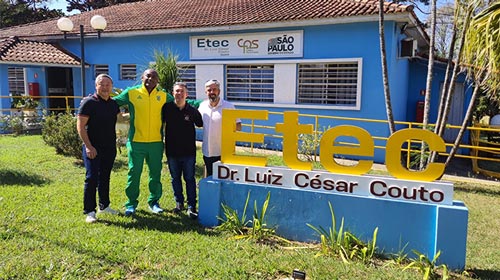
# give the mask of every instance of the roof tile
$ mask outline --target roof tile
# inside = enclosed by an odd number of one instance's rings
[[[72,65],[80,65],[80,62],[78,58],[72,54],[64,50],[56,44],[55,44],[25,40],[21,40],[16,37],[11,37],[5,40],[0,40],[0,61],[9,62],[18,62],[30,64],[33,63],[53,64]]]
[[[249,24],[289,22],[308,20],[317,20],[357,16],[371,16],[378,15],[379,1],[375,0],[209,0],[147,0],[141,2],[125,3],[70,16],[75,26],[84,25],[84,30],[91,31],[90,22],[91,17],[98,14],[106,18],[107,22],[106,33],[166,31],[164,30],[181,29],[205,28]],[[79,58],[64,50],[56,44],[46,43],[18,39],[25,38],[36,40],[53,40],[55,36],[61,37],[61,33],[57,27],[57,19],[52,19],[39,22],[1,29],[0,36],[0,61],[13,61],[25,63],[37,63],[79,65]],[[384,2],[384,13],[413,13],[413,6],[402,5],[389,2]],[[79,28],[75,28],[71,33],[75,34],[79,33]]]
[[[354,16],[378,15],[379,2],[374,0],[209,0],[147,0],[139,2],[120,4],[75,15],[70,17],[76,27],[83,23],[85,30],[92,30],[90,26],[90,18],[94,15],[98,14],[106,18],[108,25],[105,33],[115,33],[131,31],[143,31],[177,29],[202,28],[234,25],[307,20],[327,19]],[[61,32],[57,28],[55,19],[3,29],[2,28],[0,38],[11,36],[35,37],[42,36],[60,36]],[[384,3],[384,13],[412,13],[413,7],[389,2]],[[80,31],[76,28],[72,32],[77,33]]]

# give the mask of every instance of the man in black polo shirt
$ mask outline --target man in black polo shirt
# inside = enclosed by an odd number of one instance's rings
[[[86,174],[84,186],[84,207],[83,211],[86,216],[86,223],[92,223],[97,221],[96,214],[96,189],[99,195],[99,208],[98,213],[117,214],[119,212],[110,208],[109,189],[110,176],[116,155],[116,132],[115,128],[117,117],[120,112],[118,104],[110,96],[113,86],[113,82],[110,76],[105,74],[101,74],[96,77],[95,85],[97,89],[95,93],[83,99],[79,109],[77,121],[77,130],[79,135],[83,142],[83,147],[82,151]]]
[[[174,102],[169,102],[164,105],[162,109],[162,114],[165,127],[165,151],[172,180],[172,186],[176,203],[175,213],[181,212],[184,208],[184,198],[181,177],[183,176],[186,186],[186,190],[188,207],[187,214],[192,218],[197,218],[196,201],[195,163],[196,159],[195,129],[194,125],[201,127],[203,123],[201,115],[197,109],[185,102],[188,94],[186,84],[178,82],[174,84],[173,90]]]

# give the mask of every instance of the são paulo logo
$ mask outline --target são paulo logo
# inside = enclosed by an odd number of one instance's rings
[[[283,36],[275,37],[277,38],[272,38],[268,40],[268,52],[269,54],[276,53],[293,53],[294,49],[294,40],[295,40],[293,36],[287,36],[285,33]]]

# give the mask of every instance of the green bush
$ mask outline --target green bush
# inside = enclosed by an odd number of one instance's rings
[[[7,133],[11,133],[17,136],[22,134],[24,127],[23,120],[23,116],[21,115],[4,115],[0,116],[0,131],[6,132]]]
[[[175,82],[178,81],[179,74],[177,66],[177,60],[178,56],[173,54],[169,49],[166,55],[163,51],[159,50],[154,50],[154,63],[151,64],[150,67],[156,70],[159,76],[159,85],[166,91],[171,93]]]
[[[82,142],[78,135],[76,127],[76,117],[69,113],[63,113],[65,114],[51,115],[46,118],[42,130],[42,137],[45,143],[55,148],[57,153],[62,155],[74,157],[81,160],[82,158]]]

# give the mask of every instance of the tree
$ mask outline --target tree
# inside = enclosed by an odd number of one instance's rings
[[[3,0],[0,0],[0,28],[2,28],[24,24],[64,16],[64,13],[60,10],[53,10],[46,7],[37,7],[37,4],[42,3],[42,2],[19,0],[12,3],[9,3]]]
[[[454,17],[455,9],[455,5],[452,3],[445,3],[438,7],[437,6],[436,14],[437,12],[436,21],[436,30],[435,45],[436,55],[439,57],[447,57],[449,53],[449,46],[452,45],[453,35],[456,31],[456,26],[454,23],[455,15]]]
[[[77,10],[81,12],[84,12],[93,10],[106,7],[124,3],[129,3],[142,1],[144,0],[67,0],[68,5],[67,7],[67,11],[70,12],[74,10]]]
[[[452,19],[453,24],[451,33],[447,53],[448,57],[447,62],[447,66],[439,104],[438,113],[434,132],[440,136],[443,136],[446,126],[449,113],[451,108],[451,104],[455,88],[455,82],[461,70],[459,68],[459,62],[465,40],[465,33],[472,14],[472,9],[467,6],[457,5],[454,9],[454,16]],[[427,162],[434,162],[436,154],[434,151],[429,158]],[[455,64],[453,61],[454,57],[456,59]]]
[[[379,37],[381,58],[381,62],[383,83],[384,94],[386,109],[386,113],[390,132],[391,136],[396,130],[392,108],[391,97],[388,74],[387,59],[385,43],[384,20],[384,0],[379,0],[379,7],[378,11],[379,19]],[[429,5],[429,0],[417,0],[425,5]],[[414,3],[414,1],[398,0],[393,2],[402,3],[409,2]]]
[[[500,41],[500,2],[490,4],[473,18],[468,25],[465,40],[464,50],[462,58],[463,64],[467,69],[468,78],[473,81],[474,89],[465,117],[458,135],[453,147],[445,163],[447,165],[454,156],[465,131],[466,126],[469,121],[472,114],[473,108],[480,91],[483,90],[491,97],[495,99],[499,99],[500,85],[500,44],[497,43]],[[477,10],[483,4],[481,0],[470,3],[471,10]]]

